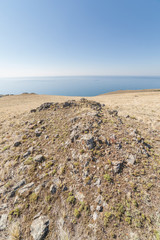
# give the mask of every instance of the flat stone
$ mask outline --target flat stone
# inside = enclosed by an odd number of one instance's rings
[[[100,187],[101,183],[101,179],[99,177],[96,182],[95,181],[94,185]]]
[[[26,185],[20,189],[19,189],[18,193],[21,194],[22,194],[27,191],[33,186],[34,186],[34,182],[32,182]]]
[[[8,206],[5,202],[4,204],[1,204],[0,207],[0,211],[5,209],[9,207]]]
[[[4,228],[5,230],[7,225],[7,221],[8,215],[6,214],[2,214],[0,217],[0,231],[4,230]]]
[[[136,160],[136,157],[134,155],[130,154],[127,160],[127,163],[131,165],[135,165],[134,164]]]
[[[24,179],[22,180],[16,184],[13,188],[14,192],[15,191],[25,184],[26,182],[26,180]]]
[[[45,159],[43,155],[38,155],[34,157],[34,161],[39,162],[43,162]]]
[[[45,239],[46,235],[47,236],[49,229],[49,219],[45,216],[39,216],[41,217],[37,218],[32,222],[30,230],[31,230],[31,234],[34,240],[41,240]]]
[[[94,212],[93,215],[93,220],[96,221],[98,217],[98,216],[97,212]]]
[[[23,156],[24,158],[28,157],[31,153],[30,149],[29,151],[26,152]]]

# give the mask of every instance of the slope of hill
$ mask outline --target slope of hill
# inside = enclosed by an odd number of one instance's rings
[[[159,178],[160,170],[159,147],[160,139],[158,130],[153,130],[146,124],[142,124],[133,117],[127,116],[119,116],[118,111],[109,108],[99,103],[82,98],[78,101],[69,101],[62,103],[46,103],[28,113],[23,113],[8,121],[1,122],[0,137],[0,239],[29,240],[50,240],[54,239],[67,240],[91,240],[113,239],[124,240],[147,240],[160,239],[160,213]]]

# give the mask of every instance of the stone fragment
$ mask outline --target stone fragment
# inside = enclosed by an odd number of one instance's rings
[[[31,109],[30,113],[31,112],[32,113],[36,112],[36,109]]]
[[[103,206],[98,205],[96,208],[97,211],[102,212],[103,210]]]
[[[36,219],[40,217],[42,213],[42,210],[36,214],[33,219]]]
[[[123,162],[120,162],[116,161],[118,162],[113,162],[112,165],[113,165],[113,169],[114,173],[119,173],[121,170],[123,166]]]
[[[39,193],[42,187],[41,184],[39,185],[35,188],[35,193]]]
[[[70,135],[71,142],[73,142],[78,139],[79,135],[76,130],[73,130],[71,134]]]
[[[35,131],[36,137],[38,137],[43,133],[39,130],[41,129],[36,129]]]
[[[5,209],[9,207],[8,206],[6,203],[4,203],[0,205],[0,211]]]
[[[14,192],[15,191],[25,184],[26,182],[26,180],[24,179],[22,180],[16,184],[13,188]]]
[[[8,215],[7,214],[4,214],[0,215],[0,231],[4,230],[4,228],[5,230],[7,225],[7,221]]]
[[[118,111],[116,110],[108,110],[108,113],[113,116],[117,116],[118,115]]]
[[[51,193],[54,194],[56,193],[56,189],[57,190],[55,185],[51,185],[50,190]]]
[[[101,179],[99,177],[94,184],[95,186],[100,187],[101,183]]]
[[[54,103],[52,102],[48,102],[41,105],[41,106],[36,109],[39,111],[46,110],[47,109],[51,107],[51,105],[52,107]]]
[[[131,165],[135,165],[134,164],[136,160],[136,157],[134,155],[130,154],[127,160],[127,163]]]
[[[22,144],[20,143],[22,142],[18,141],[14,143],[14,147],[18,147],[18,146]]]
[[[30,228],[31,232],[31,234],[34,240],[41,240],[45,239],[46,235],[47,236],[49,229],[49,221],[48,217],[44,216],[40,216],[40,217],[35,219],[32,223]]]
[[[88,134],[84,135],[81,139],[83,144],[83,140],[85,142],[86,146],[89,150],[93,149],[95,146],[94,138],[91,134]]]
[[[26,185],[20,189],[19,189],[18,193],[21,194],[22,194],[27,191],[33,186],[34,186],[34,182],[32,182]]]
[[[28,157],[31,153],[31,151],[29,149],[23,156],[24,158]]]
[[[39,162],[43,162],[45,159],[43,155],[38,155],[34,157],[34,161]]]
[[[96,221],[98,217],[98,216],[97,212],[94,212],[93,215],[93,220]]]
[[[83,202],[85,197],[83,193],[81,192],[77,192],[76,191],[75,196],[80,202]]]

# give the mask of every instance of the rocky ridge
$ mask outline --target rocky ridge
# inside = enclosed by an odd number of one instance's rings
[[[79,101],[68,101],[64,103],[45,103],[36,109],[32,109],[30,113],[21,115],[18,123],[12,122],[1,124],[0,153],[0,240],[9,239],[22,240],[82,239],[93,239],[97,240],[108,239],[130,240],[160,239],[160,215],[159,176],[160,172],[159,145],[160,141],[159,132],[151,129],[129,116],[123,117],[118,116],[118,111],[110,109],[99,103],[87,100],[84,98]]]

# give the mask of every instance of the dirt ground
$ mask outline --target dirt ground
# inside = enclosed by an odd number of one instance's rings
[[[141,121],[145,123],[150,125],[154,129],[160,130],[160,91],[136,91],[128,92],[122,91],[124,92],[114,92],[117,94],[106,94],[93,97],[87,97],[87,99],[97,101],[104,104],[108,107],[119,110],[119,115],[125,116],[129,115],[131,117],[136,118]],[[22,95],[5,96],[0,99],[0,122],[3,122],[7,120],[12,119],[18,115],[28,111],[39,106],[45,102],[62,102],[73,99],[77,100],[82,97],[57,96],[48,95],[26,94],[20,94]]]

